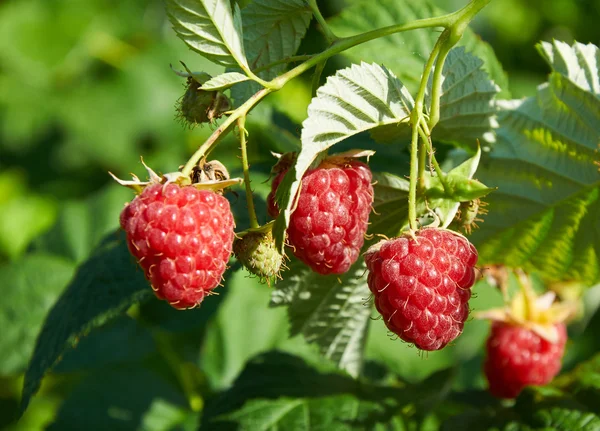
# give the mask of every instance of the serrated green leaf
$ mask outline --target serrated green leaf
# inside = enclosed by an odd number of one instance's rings
[[[475,150],[479,142],[489,145],[495,141],[494,129],[497,128],[495,97],[499,91],[498,86],[488,78],[487,73],[482,69],[484,62],[480,59],[466,52],[463,46],[450,51],[444,64],[443,71],[442,92],[440,100],[440,120],[432,131],[432,138],[436,140],[453,143]],[[378,141],[386,142],[410,139],[410,130],[392,125],[373,130],[371,134]],[[428,96],[426,100],[426,106],[430,106],[431,78],[428,85]]]
[[[134,303],[150,297],[153,292],[128,251],[122,232],[108,236],[91,257],[79,269],[71,282],[48,314],[38,338],[32,357],[25,375],[21,405],[21,413],[25,410],[31,398],[38,389],[42,378],[59,360],[64,351],[75,344],[79,338],[92,329],[119,315]]]
[[[489,158],[481,162],[478,178],[490,186],[498,186],[498,191],[489,197],[489,213],[481,227],[472,237],[478,247],[482,263],[499,263],[539,271],[549,281],[575,280],[592,285],[600,279],[600,173],[595,163],[598,159],[597,150],[600,139],[600,98],[586,91],[562,74],[553,71],[548,83],[539,86],[536,96],[524,100],[503,102],[499,118],[498,141]],[[591,58],[584,58],[591,65],[598,54],[597,48]],[[598,80],[598,69],[593,74]]]
[[[536,46],[538,50],[553,70],[566,77],[572,82],[584,90],[600,96],[600,80],[598,77],[598,71],[600,67],[600,52],[596,46],[590,43],[586,45],[576,42],[572,46],[560,41],[555,40],[551,43],[547,42],[542,42]]]
[[[302,264],[296,263],[293,269],[285,272],[285,278],[276,285],[271,297],[271,306],[287,306],[291,337],[301,333],[307,341],[317,345],[321,354],[354,377],[358,376],[362,366],[366,333],[372,308],[367,302],[370,295],[366,282],[366,269],[362,260],[341,276],[323,276],[313,272]]]
[[[250,79],[247,76],[237,72],[229,72],[217,76],[208,80],[202,84],[202,89],[208,91],[220,90],[228,88],[233,85],[237,83],[246,81]]]
[[[239,66],[247,69],[248,64],[244,50],[242,26],[239,8],[236,3],[232,12],[229,0],[167,0],[166,6],[169,17],[176,33],[190,48],[216,63],[227,66]]]
[[[37,335],[48,312],[72,276],[75,268],[72,263],[62,258],[43,255],[31,254],[10,264],[6,264],[0,267],[0,285],[5,286],[3,293],[3,299],[0,305],[0,325],[3,329],[3,334],[0,338],[0,374],[4,375],[20,373],[25,369],[34,347]]]
[[[341,53],[353,62],[366,61],[385,65],[414,93],[418,87],[424,65],[439,35],[434,29],[419,29],[408,32],[398,33],[365,43]],[[347,37],[378,28],[410,22],[419,19],[442,15],[443,11],[436,7],[431,1],[389,0],[379,0],[375,2],[368,0],[356,0],[340,14],[329,21],[330,27],[339,37]],[[503,91],[502,96],[509,97],[507,77],[494,53],[493,49],[471,30],[467,29],[459,44],[484,61],[483,68]]]
[[[536,412],[534,416],[533,425],[533,430],[546,430],[550,429],[554,431],[570,431],[574,430],[583,431],[596,431],[600,430],[600,417],[593,413],[567,409],[565,408],[554,408],[546,410],[546,409]]]
[[[281,246],[292,210],[293,198],[299,189],[301,178],[318,156],[336,143],[356,134],[382,126],[392,124],[396,127],[408,127],[400,122],[406,122],[413,105],[413,99],[401,82],[387,68],[374,64],[361,63],[339,71],[328,78],[326,84],[319,88],[308,109],[308,117],[304,122],[301,136],[302,148],[297,157],[295,164],[287,173],[278,189],[276,197],[279,206],[282,210],[275,223],[274,234],[276,240]]]
[[[304,0],[255,0],[242,10],[242,20],[244,27],[244,43],[250,68],[254,70],[283,59],[293,56],[296,52],[307,30],[313,14]],[[257,83],[247,82],[232,88],[232,97],[236,106],[240,105],[261,88]],[[256,73],[259,77],[265,80],[270,80],[282,73],[287,68],[284,63]]]

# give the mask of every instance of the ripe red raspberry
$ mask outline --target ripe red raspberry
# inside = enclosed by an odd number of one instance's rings
[[[372,174],[367,164],[354,160],[344,159],[343,163],[327,161],[317,168],[306,172],[303,178],[296,210],[292,213],[287,231],[289,243],[292,247],[294,255],[309,266],[316,272],[324,275],[345,273],[357,259],[364,242],[364,235],[367,231],[369,216],[373,199]],[[274,197],[276,191],[286,171],[281,171],[272,183],[272,190],[267,199],[269,215],[276,217],[278,212]]]
[[[381,313],[388,328],[406,342],[414,343],[417,348],[424,350],[437,350],[442,348],[461,334],[465,322],[469,313],[468,301],[471,296],[471,288],[475,280],[474,266],[478,257],[475,247],[464,237],[451,231],[434,228],[425,228],[415,233],[416,241],[409,234],[390,240],[383,241],[371,247],[364,256],[369,271],[368,280],[369,287],[374,296],[376,308]]]
[[[234,222],[229,203],[223,196],[208,190],[199,190],[192,186],[181,187],[175,184],[155,184],[147,187],[122,211],[120,218],[121,227],[126,231],[129,250],[138,261],[158,298],[166,300],[174,307],[180,309],[190,308],[199,305],[207,294],[219,284],[231,253],[234,234]]]
[[[484,371],[489,384],[489,390],[493,396],[501,398],[515,398],[527,385],[544,385],[548,383],[557,375],[561,368],[561,362],[564,352],[567,336],[565,324],[561,323],[555,324],[558,334],[558,340],[555,344],[546,340],[527,328],[499,321],[492,323],[492,330],[487,342],[487,356],[484,366]]]

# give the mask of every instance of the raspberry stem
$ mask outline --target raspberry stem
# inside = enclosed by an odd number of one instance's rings
[[[431,132],[428,126],[426,121],[422,118],[421,125],[419,132],[423,143],[427,148],[427,150],[430,156],[430,168],[433,167],[446,194],[450,195],[452,191],[447,182],[445,178],[445,174],[441,168],[435,156],[435,150],[432,143],[431,138]]]
[[[332,31],[328,25],[326,21],[322,15],[318,7],[316,0],[308,0],[308,4],[315,18],[319,24],[327,41],[330,45],[334,43],[339,39]]]
[[[320,79],[325,66],[327,60],[324,60],[324,61],[316,65],[314,74],[313,75],[312,84],[312,88],[311,93],[312,97],[315,97],[320,83]]]
[[[250,227],[254,229],[260,226],[257,219],[253,198],[247,153],[246,142],[246,138],[248,133],[245,127],[246,116],[241,116],[237,121],[238,128],[240,136],[240,145],[244,178],[245,190],[248,211],[250,222]]]

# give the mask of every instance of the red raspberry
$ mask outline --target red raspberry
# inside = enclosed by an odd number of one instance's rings
[[[369,249],[365,255],[365,260],[369,271],[368,284],[375,298],[375,306],[382,315],[388,328],[406,342],[413,343],[421,350],[439,350],[461,334],[469,312],[468,302],[475,279],[474,267],[478,257],[476,249],[466,238],[451,231],[434,228],[426,228],[415,233],[417,241],[407,234],[397,238],[380,242]]]
[[[292,213],[287,231],[289,244],[292,246],[294,255],[309,266],[314,271],[323,275],[345,273],[357,259],[364,242],[364,235],[367,231],[369,216],[373,199],[372,175],[368,165],[354,159],[340,164],[325,163],[315,169],[307,171],[302,180],[302,184],[296,210]],[[281,171],[272,183],[272,190],[267,199],[269,215],[276,217],[278,212],[274,197],[276,190],[287,171]]]
[[[190,308],[199,305],[207,294],[219,284],[231,253],[234,236],[234,222],[229,203],[223,196],[208,190],[199,190],[192,186],[181,187],[175,184],[162,185],[157,184],[146,187],[122,212],[120,218],[121,227],[126,231],[129,250],[138,261],[158,298],[166,300],[174,307],[180,309]]]
[[[490,336],[487,342],[487,356],[484,366],[484,371],[488,381],[491,394],[500,398],[515,398],[526,385],[544,385],[548,383],[557,375],[561,368],[561,360],[563,356],[567,337],[566,328],[562,322],[555,325],[558,333],[558,343],[551,343],[525,327],[497,321],[493,322]]]

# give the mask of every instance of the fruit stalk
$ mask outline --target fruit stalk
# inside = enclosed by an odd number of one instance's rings
[[[246,117],[242,115],[237,121],[240,138],[240,146],[244,179],[247,206],[250,222],[250,227],[254,229],[259,227],[259,225],[256,214],[253,199],[253,195],[251,187],[251,181],[250,176],[246,142],[247,132],[245,128],[245,123]]]

